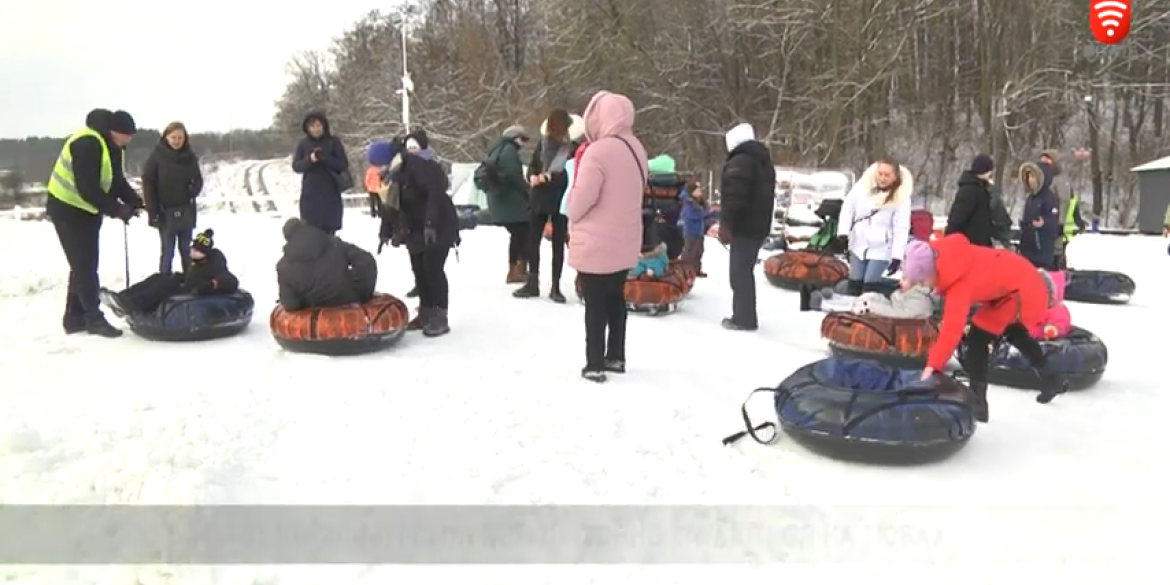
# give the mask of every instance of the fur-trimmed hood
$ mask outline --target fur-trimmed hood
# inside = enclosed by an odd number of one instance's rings
[[[1018,172],[1018,176],[1028,195],[1033,195],[1041,191],[1050,190],[1054,177],[1052,168],[1048,165],[1035,161],[1029,161],[1022,164]],[[1030,175],[1038,178],[1039,189],[1029,189],[1027,179]]]
[[[569,130],[569,138],[571,142],[580,142],[585,134],[585,123],[582,116],[575,114],[570,115],[572,121]],[[540,132],[542,136],[547,136],[547,119],[541,123]]]
[[[851,192],[857,190],[863,190],[873,199],[874,209],[890,209],[896,207],[901,203],[909,200],[913,192],[913,175],[906,167],[899,165],[899,171],[901,183],[891,199],[887,201],[888,193],[877,190],[875,179],[878,162],[869,166],[851,189]]]
[[[667,251],[667,247],[665,243],[659,243],[653,248],[647,251],[640,253],[641,257],[645,258],[649,258],[666,255]]]

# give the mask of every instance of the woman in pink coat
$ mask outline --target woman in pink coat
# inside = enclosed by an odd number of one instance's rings
[[[594,382],[605,382],[608,372],[625,373],[625,343],[627,314],[624,289],[627,273],[637,262],[640,252],[642,233],[641,208],[646,182],[647,154],[642,144],[632,133],[636,110],[628,97],[601,90],[593,96],[584,113],[586,136],[590,143],[575,171],[576,177],[569,194],[566,212],[569,223],[568,264],[579,273],[585,306],[586,362],[581,377]]]

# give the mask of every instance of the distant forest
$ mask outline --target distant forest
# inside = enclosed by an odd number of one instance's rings
[[[217,160],[244,159],[272,159],[290,155],[294,146],[289,137],[270,130],[235,130],[229,133],[208,133],[192,134],[190,138],[192,147],[205,163]],[[9,171],[6,182],[13,181],[33,183],[46,182],[63,145],[64,137],[30,137],[23,139],[0,139],[0,170]],[[160,131],[155,129],[140,129],[128,149],[127,170],[132,175],[137,175],[150,152],[160,140]]]

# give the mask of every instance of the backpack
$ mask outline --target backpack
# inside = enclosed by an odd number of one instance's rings
[[[498,165],[499,154],[506,143],[503,143],[490,151],[474,172],[473,177],[473,181],[476,188],[485,193],[495,193],[499,192],[503,184],[502,179],[499,174]]]

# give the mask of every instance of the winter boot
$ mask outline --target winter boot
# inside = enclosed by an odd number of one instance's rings
[[[447,334],[450,330],[447,313],[446,309],[435,308],[431,310],[430,315],[423,330],[423,335],[429,338],[438,337]]]
[[[537,274],[529,273],[525,283],[522,287],[513,292],[513,297],[518,298],[534,298],[540,296],[539,285],[539,277]]]
[[[626,372],[626,365],[624,360],[606,359],[604,363],[603,370],[607,372],[623,374]]]
[[[987,383],[978,381],[970,380],[969,385],[974,395],[972,415],[977,422],[983,423],[987,423],[989,419],[989,411],[987,399]]]
[[[607,374],[602,370],[592,369],[587,367],[582,369],[581,375],[583,379],[596,383],[603,383],[607,381]]]
[[[85,329],[88,334],[108,338],[117,338],[123,335],[122,330],[115,328],[103,317],[88,322]]]
[[[407,324],[407,331],[422,331],[427,325],[430,319],[431,309],[426,307],[419,307],[417,310],[416,317]]]
[[[116,317],[123,318],[127,315],[132,313],[132,307],[123,294],[106,288],[99,289],[99,299]]]
[[[565,304],[567,301],[565,296],[561,292],[559,285],[559,281],[555,281],[550,290],[549,297],[553,302],[560,304]]]
[[[860,296],[864,289],[864,283],[861,281],[849,280],[848,283],[847,294],[851,296]]]
[[[409,298],[417,298],[419,294],[417,286],[416,286],[406,293],[406,297]]]
[[[813,286],[809,284],[805,284],[800,287],[799,293],[800,297],[799,304],[799,310],[803,312],[812,311],[811,302],[811,298],[814,293]]]
[[[1041,391],[1035,400],[1041,404],[1048,404],[1058,395],[1065,393],[1068,389],[1068,383],[1060,375],[1050,372],[1045,368],[1035,368],[1041,380]]]
[[[86,331],[86,326],[84,320],[81,320],[69,318],[65,318],[62,323],[64,332],[68,335],[84,332]]]
[[[521,261],[510,264],[509,270],[506,281],[507,284],[514,284],[523,283],[527,281],[526,264]]]

